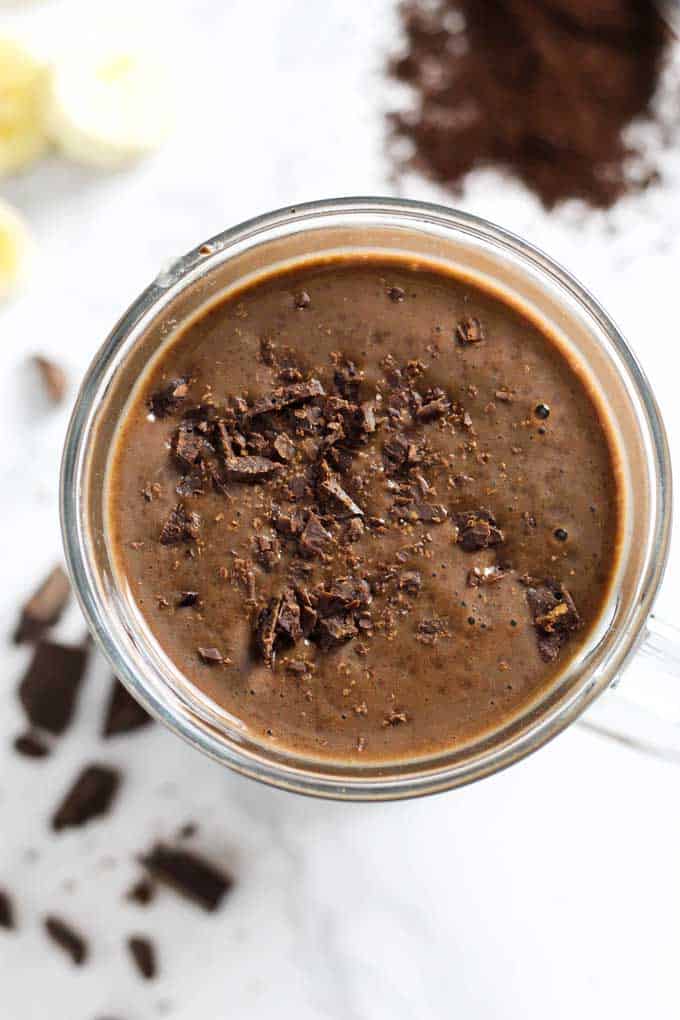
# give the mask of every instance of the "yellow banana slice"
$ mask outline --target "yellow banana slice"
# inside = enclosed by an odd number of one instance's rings
[[[8,37],[0,37],[0,176],[17,171],[36,159],[44,150],[48,143],[46,128],[47,69],[19,40]]]
[[[138,53],[127,53],[114,50],[93,55],[72,54],[59,60],[53,68],[49,109],[49,127],[51,137],[65,155],[79,162],[100,167],[114,167],[141,157],[158,148],[166,138],[172,125],[174,109],[168,77],[163,67],[151,57]]]
[[[25,222],[18,212],[7,203],[0,199],[0,300],[9,296],[24,279],[32,247],[29,231]]]

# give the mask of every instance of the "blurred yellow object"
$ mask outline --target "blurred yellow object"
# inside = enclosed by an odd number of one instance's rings
[[[113,48],[99,52],[73,53],[58,60],[53,68],[48,118],[51,138],[66,156],[79,162],[100,167],[116,167],[148,154],[159,147],[168,135],[174,119],[174,104],[168,73],[152,56],[136,52],[126,52]]]
[[[41,155],[48,143],[46,124],[46,110],[48,70],[24,45],[14,38],[0,37],[0,176],[19,170]]]
[[[10,295],[22,281],[25,276],[32,246],[29,230],[22,216],[7,203],[0,199],[0,300],[4,299]]]

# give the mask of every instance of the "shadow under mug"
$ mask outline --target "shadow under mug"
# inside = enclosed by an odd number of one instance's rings
[[[81,386],[67,436],[62,466],[61,515],[66,555],[74,587],[90,627],[117,676],[152,714],[196,747],[238,772],[288,790],[341,799],[375,800],[411,797],[456,787],[498,771],[538,748],[579,716],[615,680],[647,633],[648,616],[666,565],[670,533],[671,482],[668,446],[657,404],[639,364],[617,328],[593,297],[560,266],[519,238],[487,222],[444,207],[392,199],[358,198],[314,202],[261,216],[222,233],[171,263],[131,305],[96,355]],[[620,449],[624,524],[623,546],[610,598],[586,644],[553,685],[500,728],[463,746],[425,758],[382,764],[335,763],[291,753],[263,743],[235,719],[209,701],[177,672],[144,626],[132,602],[117,582],[105,528],[104,485],[107,462],[132,386],[150,360],[203,305],[273,268],[340,253],[410,256],[459,271],[522,307],[557,339],[599,392]]]

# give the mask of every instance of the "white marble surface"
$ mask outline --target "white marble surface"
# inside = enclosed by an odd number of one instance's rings
[[[0,690],[0,882],[15,892],[20,929],[0,938],[0,1017],[4,1020],[141,1020],[166,1014],[178,1020],[435,1020],[538,1020],[676,1018],[680,1007],[678,918],[680,914],[680,766],[634,752],[575,727],[525,763],[469,789],[418,802],[379,806],[319,803],[272,791],[220,770],[159,728],[103,745],[97,738],[107,671],[95,664],[79,706],[76,722],[47,763],[19,760],[7,746],[22,724],[14,687],[28,653],[4,644]],[[394,37],[394,6],[387,0],[166,0],[128,5],[127,16],[143,32],[162,25],[162,48],[171,56],[182,101],[177,133],[162,154],[129,172],[102,176],[52,161],[0,187],[0,193],[24,209],[38,238],[38,260],[26,294],[0,312],[1,551],[0,629],[9,632],[18,600],[55,558],[59,540],[56,507],[58,461],[67,415],[39,405],[26,357],[37,349],[59,355],[76,381],[117,316],[166,259],[229,224],[271,207],[339,194],[395,192],[382,151],[382,110],[393,100],[379,75],[383,49]],[[656,386],[676,452],[680,447],[678,265],[680,258],[680,168],[671,154],[666,186],[608,216],[582,216],[577,208],[548,218],[518,187],[485,173],[470,183],[461,205],[509,226],[544,247],[584,279],[624,327]],[[201,823],[194,845],[232,868],[238,885],[218,916],[206,916],[165,892],[147,910],[120,903],[134,872],[133,855],[191,818]],[[111,818],[53,839],[45,822],[75,770],[91,758],[121,765],[126,780]],[[108,4],[54,3],[1,15],[52,44],[108,30]],[[44,940],[40,920],[47,910],[61,913],[91,936],[92,963],[78,971]],[[150,933],[158,941],[162,977],[143,985],[122,950],[122,939],[131,932]],[[671,616],[680,592],[677,550],[659,603]],[[399,187],[411,197],[437,197],[434,188],[412,179]],[[75,614],[62,633],[79,629]],[[645,687],[640,669],[630,683]]]

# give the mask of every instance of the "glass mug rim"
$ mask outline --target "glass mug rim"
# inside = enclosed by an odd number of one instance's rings
[[[605,311],[586,289],[551,258],[516,235],[478,217],[442,206],[393,198],[343,198],[306,203],[258,216],[214,236],[174,262],[132,303],[95,356],[83,380],[70,421],[63,454],[60,493],[61,524],[66,557],[74,588],[87,622],[117,676],[149,712],[198,749],[242,774],[290,791],[337,799],[382,800],[419,796],[463,785],[505,768],[537,749],[571,723],[617,676],[639,643],[666,565],[670,538],[671,496],[670,460],[665,430],[653,392],[632,350]],[[98,581],[94,552],[87,534],[87,472],[97,411],[136,330],[136,343],[150,319],[176,295],[244,248],[285,231],[308,232],[351,218],[374,218],[374,229],[389,222],[418,235],[418,224],[435,224],[450,236],[469,235],[518,257],[547,282],[578,301],[600,330],[599,343],[610,346],[624,365],[627,383],[635,391],[638,423],[646,430],[651,450],[652,499],[648,556],[637,586],[639,597],[625,629],[619,634],[598,676],[579,688],[553,712],[537,712],[535,719],[502,745],[449,764],[423,768],[423,760],[413,759],[418,771],[407,773],[408,761],[363,770],[354,763],[346,772],[339,763],[307,758],[282,760],[259,744],[254,752],[209,724],[166,684],[149,682],[149,663],[144,660],[133,638],[121,641],[122,630],[115,634],[112,607]]]

